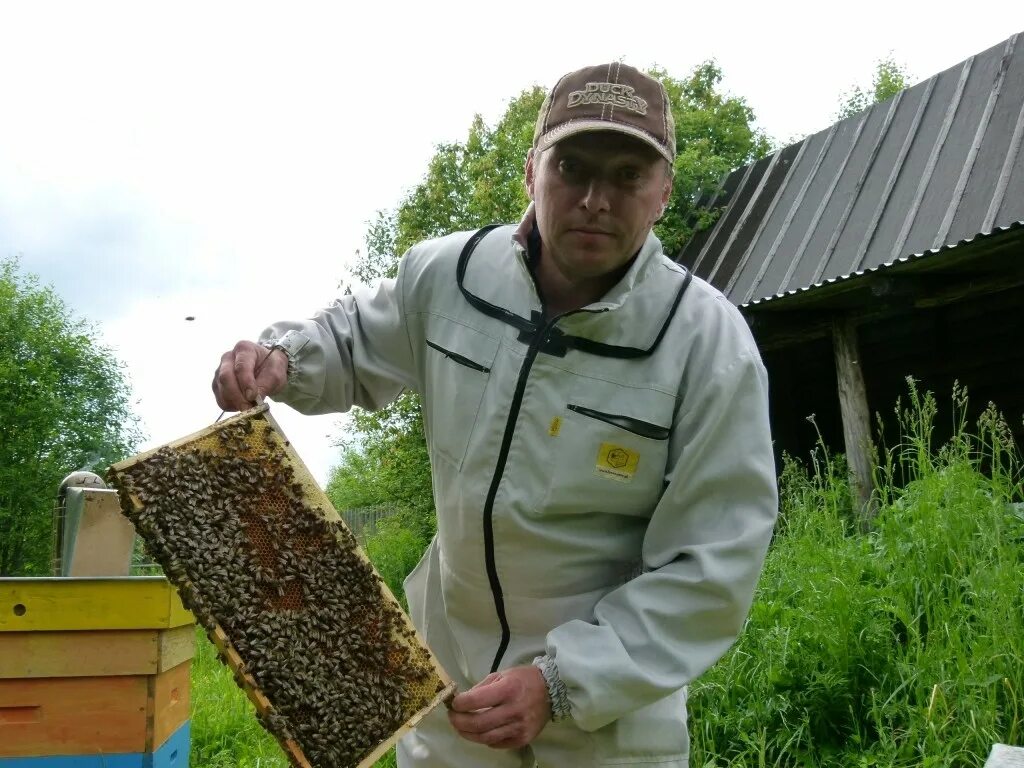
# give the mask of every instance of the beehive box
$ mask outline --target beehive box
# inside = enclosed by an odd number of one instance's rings
[[[0,578],[0,768],[186,768],[189,755],[189,669],[194,650],[194,618],[184,609],[171,585],[164,578]]]
[[[316,768],[371,765],[407,730],[454,692],[454,686],[420,639],[403,611],[274,421],[265,404],[187,437],[111,467],[110,478],[120,491],[123,510],[209,636],[255,706],[262,725],[275,736],[294,765]]]

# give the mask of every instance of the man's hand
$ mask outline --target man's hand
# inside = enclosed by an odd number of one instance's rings
[[[287,356],[282,349],[269,350],[250,341],[239,341],[234,348],[223,355],[213,380],[212,387],[218,404],[224,411],[240,411],[252,407],[261,397],[275,394],[285,387],[287,379]]]
[[[540,670],[533,666],[520,666],[492,674],[468,691],[458,695],[453,699],[449,716],[450,721],[458,733],[468,740],[499,749],[521,748],[530,743],[551,719],[551,707],[546,685]]]

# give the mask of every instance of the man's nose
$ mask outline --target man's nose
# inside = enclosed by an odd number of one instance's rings
[[[609,210],[610,206],[610,196],[611,192],[609,182],[602,176],[595,174],[589,180],[584,189],[584,193],[580,201],[580,206],[592,213]]]

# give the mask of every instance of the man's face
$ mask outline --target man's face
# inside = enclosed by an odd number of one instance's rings
[[[671,191],[671,176],[666,162],[657,152],[640,141],[616,132],[603,131],[585,133],[564,139],[538,156],[531,152],[526,162],[526,182],[530,198],[534,201],[538,227],[543,241],[543,258],[549,258],[569,283],[576,283],[608,275],[623,267],[640,248],[669,198]]]

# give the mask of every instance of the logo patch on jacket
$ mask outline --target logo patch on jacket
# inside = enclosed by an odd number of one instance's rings
[[[632,480],[636,472],[640,454],[627,448],[609,443],[602,443],[598,452],[596,467],[596,474],[621,482],[628,482]]]

